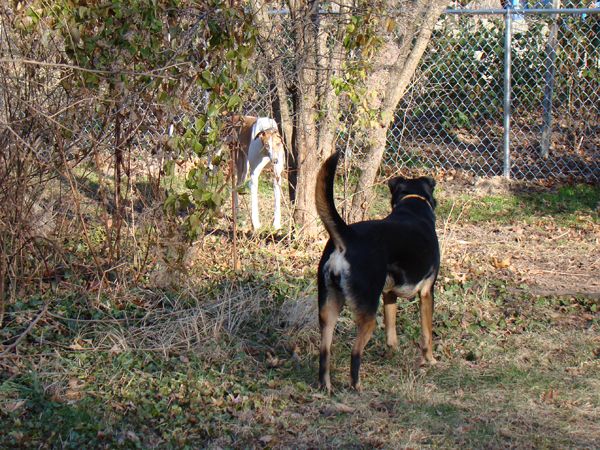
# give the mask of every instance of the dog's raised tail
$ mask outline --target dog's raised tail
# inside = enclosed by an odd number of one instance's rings
[[[334,182],[336,169],[340,154],[336,152],[329,157],[322,165],[319,171],[316,184],[315,199],[317,212],[336,248],[342,252],[345,248],[345,236],[350,232],[350,228],[341,217],[335,207],[334,198]]]

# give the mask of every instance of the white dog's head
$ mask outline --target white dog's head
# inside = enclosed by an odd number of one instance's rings
[[[273,164],[277,164],[280,158],[283,158],[284,152],[284,146],[283,141],[281,136],[276,128],[273,128],[261,131],[257,136],[262,142],[264,150]]]

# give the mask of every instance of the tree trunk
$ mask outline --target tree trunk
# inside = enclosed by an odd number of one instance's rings
[[[423,1],[418,1],[413,10],[414,14],[405,18],[403,25],[404,33],[396,49],[389,45],[383,46],[380,56],[383,69],[372,74],[367,84],[376,85],[385,84],[382,95],[377,101],[380,123],[366,131],[367,136],[365,153],[360,166],[361,171],[353,198],[348,220],[352,222],[364,220],[372,197],[372,188],[385,151],[387,131],[394,118],[397,107],[407,89],[430,39],[435,25],[446,3],[440,1],[432,2]],[[419,30],[415,35],[415,30]]]
[[[299,55],[303,56],[298,66],[298,108],[295,112],[296,124],[296,148],[298,157],[297,180],[295,204],[293,216],[295,224],[300,227],[302,232],[310,237],[318,232],[318,217],[314,200],[314,193],[316,182],[316,175],[321,159],[318,153],[317,141],[318,137],[315,117],[316,113],[315,109],[317,98],[317,61],[318,1],[313,1],[296,11],[300,14],[291,17],[295,27],[294,31]]]
[[[320,2],[316,0],[288,0],[289,16],[294,35],[292,40],[294,72],[289,72],[289,59],[283,64],[284,58],[278,57],[280,49],[274,45],[273,35],[281,32],[280,16],[267,14],[269,3],[264,0],[252,0],[252,5],[258,23],[260,44],[267,59],[267,64],[277,90],[278,106],[282,129],[289,152],[288,165],[288,177],[291,198],[295,201],[293,216],[296,226],[309,236],[318,232],[318,221],[314,200],[316,177],[322,160],[334,151],[338,131],[340,107],[338,96],[332,86],[332,78],[341,74],[345,63],[355,58],[371,58],[361,54],[360,49],[346,48],[345,39],[352,16],[358,14],[355,2],[347,0],[324,4],[331,14],[319,14]],[[385,83],[375,83],[365,101],[369,102],[373,91],[379,105],[369,107],[380,117],[374,127],[366,131],[368,143],[357,193],[354,197],[353,209],[363,215],[368,203],[368,196],[385,148],[386,133],[400,99],[405,91],[431,35],[431,31],[445,3],[438,0],[433,3],[423,0],[401,2],[389,0],[381,8],[382,13],[399,8],[407,12],[397,16],[398,25],[404,34],[397,44],[386,31],[381,29],[381,35],[393,44],[394,53],[381,57]],[[365,72],[369,71],[370,61],[364,60]],[[381,76],[381,70],[375,77]]]
[[[343,43],[345,28],[345,24],[349,17],[351,11],[347,0],[340,0],[337,4],[337,13],[334,20],[329,15],[323,18],[320,28],[317,57],[318,61],[318,94],[320,110],[323,115],[319,125],[318,151],[321,158],[326,159],[335,150],[334,145],[338,130],[339,120],[339,98],[332,86],[332,78],[341,74],[342,64],[345,59]],[[333,35],[333,44],[327,43]]]
[[[361,164],[361,171],[352,200],[352,205],[348,215],[348,219],[351,224],[365,219],[371,198],[372,187],[373,183],[376,178],[386,146],[386,142],[388,127],[370,128],[367,139],[367,156]]]

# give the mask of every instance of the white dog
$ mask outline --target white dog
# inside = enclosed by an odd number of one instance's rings
[[[273,165],[274,179],[273,184],[275,201],[273,226],[276,230],[281,228],[281,175],[285,166],[285,152],[282,138],[278,131],[277,123],[273,119],[264,117],[259,118],[251,116],[233,116],[232,121],[231,146],[236,162],[236,186],[241,186],[249,175],[250,179],[249,185],[251,194],[251,215],[252,225],[255,230],[260,229],[260,224],[258,204],[258,184],[260,173],[270,161]],[[238,210],[238,196],[236,191],[234,195],[235,209]]]

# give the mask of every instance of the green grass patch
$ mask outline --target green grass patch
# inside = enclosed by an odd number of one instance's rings
[[[341,315],[334,338],[332,376],[335,395],[328,397],[316,388],[319,347],[315,275],[321,245],[274,239],[263,233],[239,241],[244,270],[236,275],[227,267],[230,249],[227,234],[208,235],[200,247],[200,261],[179,289],[163,291],[144,286],[125,286],[119,291],[112,284],[93,291],[85,280],[68,279],[43,293],[7,304],[0,342],[5,347],[19,338],[47,301],[48,312],[19,344],[18,352],[0,360],[0,407],[0,448],[397,448],[594,448],[600,437],[600,380],[598,299],[592,296],[534,295],[515,272],[482,267],[459,281],[452,272],[469,266],[443,267],[436,289],[434,328],[436,367],[415,369],[420,331],[418,301],[399,301],[398,316],[399,350],[392,354],[385,346],[385,332],[379,326],[366,349],[361,373],[364,392],[349,390],[350,355],[357,329],[347,307]],[[578,186],[546,192],[475,197],[468,195],[451,196],[440,186],[440,223],[448,216],[459,226],[464,223],[539,221],[550,216],[568,226],[579,226],[579,215],[595,227],[598,187]],[[389,212],[389,191],[384,184],[377,188],[373,214],[383,216]],[[267,176],[261,182],[261,191],[272,192]],[[92,238],[100,244],[104,236],[99,232]]]
[[[237,420],[241,417],[254,418],[253,430],[246,438],[258,438],[265,428],[257,414],[277,414],[286,403],[282,398],[265,398],[263,394],[269,387],[268,377],[262,376],[251,381],[256,372],[248,372],[251,366],[242,364],[233,376],[194,358],[163,358],[157,355],[127,352],[115,355],[102,352],[83,358],[77,353],[64,355],[62,361],[65,367],[65,379],[50,384],[33,371],[0,384],[0,394],[9,401],[4,403],[13,409],[18,402],[24,402],[12,412],[3,412],[0,416],[11,431],[0,439],[0,443],[4,448],[12,446],[36,446],[42,443],[53,447],[70,448],[93,447],[146,448],[158,445],[175,449],[189,442],[204,442],[226,436],[234,436],[239,433]]]
[[[480,197],[476,197],[469,195],[461,195],[457,197],[447,198],[442,191],[437,213],[439,217],[449,217],[453,220],[461,219],[473,223],[477,223],[494,221],[500,224],[513,223],[519,221],[531,221],[541,217],[551,216],[556,219],[559,224],[566,226],[575,225],[582,220],[581,216],[589,217],[593,222],[598,223],[598,213],[597,208],[600,203],[600,186],[577,185],[575,186],[564,186],[552,192],[539,192],[518,193],[506,195],[491,195]]]
[[[595,339],[599,325],[590,315],[597,304],[591,299],[572,297],[535,297],[504,282],[440,283],[434,322],[438,366],[420,371],[413,366],[418,353],[419,326],[417,305],[413,302],[400,303],[398,322],[399,352],[391,353],[386,349],[383,329],[379,328],[366,349],[362,371],[364,392],[358,394],[348,388],[351,347],[356,333],[351,314],[346,308],[339,322],[334,340],[332,377],[336,394],[330,399],[316,389],[318,354],[316,347],[316,316],[310,333],[297,334],[275,320],[285,301],[300,296],[290,283],[254,275],[240,280],[246,288],[274,298],[233,334],[214,337],[205,347],[162,352],[139,349],[79,350],[71,344],[76,340],[91,348],[120,331],[126,338],[128,322],[94,329],[72,320],[45,320],[30,336],[31,342],[19,366],[0,377],[0,424],[10,432],[0,435],[2,448],[45,446],[67,448],[96,447],[119,448],[182,448],[188,446],[252,447],[256,446],[345,447],[429,446],[434,447],[520,447],[526,445],[590,446],[594,438],[593,424],[600,399],[594,388],[599,382]],[[103,316],[95,314],[77,315],[77,311],[92,307],[92,299],[66,297],[55,312],[79,320]],[[165,321],[176,306],[192,308],[193,299],[164,298]],[[41,299],[8,310],[9,315],[35,313]],[[126,318],[118,307],[105,305],[105,319]],[[218,285],[196,296],[219,295]],[[144,316],[129,310],[130,325]]]

